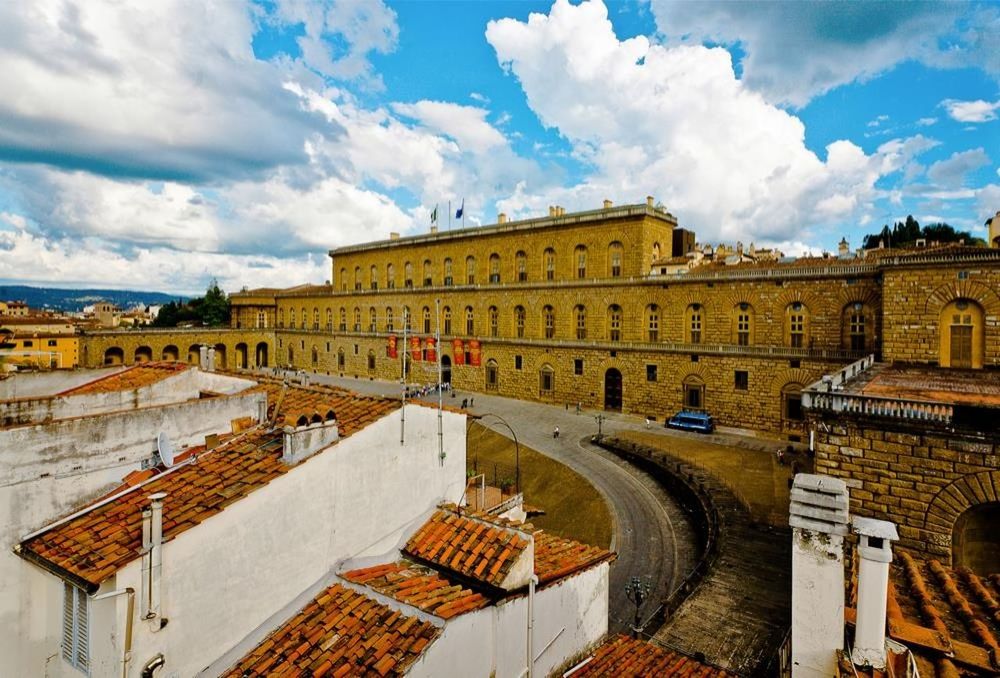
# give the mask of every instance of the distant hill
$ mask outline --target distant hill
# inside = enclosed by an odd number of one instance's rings
[[[0,300],[4,301],[13,300],[24,301],[32,308],[39,308],[67,312],[81,311],[84,307],[99,301],[106,301],[125,309],[140,305],[159,305],[178,300],[187,301],[190,297],[145,291],[97,289],[68,289],[37,287],[18,285],[0,285]]]

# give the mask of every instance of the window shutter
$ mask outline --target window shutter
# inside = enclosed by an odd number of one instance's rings
[[[68,583],[64,583],[64,591],[62,641],[62,656],[71,665],[85,673],[89,673],[89,636],[88,599],[85,591]]]
[[[73,648],[73,640],[75,635],[74,626],[74,615],[73,613],[75,596],[72,585],[64,583],[63,625],[62,634],[62,653],[63,659],[72,664],[74,655]]]

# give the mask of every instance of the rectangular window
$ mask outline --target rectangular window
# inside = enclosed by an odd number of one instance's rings
[[[540,373],[540,392],[543,394],[551,394],[554,389],[554,373],[547,369],[543,369]]]
[[[522,368],[523,361],[522,360],[522,356],[520,355],[516,355],[514,359],[514,366],[516,370],[521,370]]]
[[[748,371],[738,370],[735,373],[734,386],[735,390],[748,390]]]
[[[57,345],[57,340],[51,339],[47,341],[47,345],[50,347],[56,347]]]
[[[73,666],[89,676],[89,617],[88,598],[85,591],[68,583],[64,583],[63,619],[61,651],[64,659]]]
[[[700,313],[696,312],[690,316],[690,337],[691,343],[700,343],[701,341],[702,321]]]
[[[804,346],[804,316],[800,314],[795,314],[790,316],[789,326],[790,332],[790,346],[793,347],[800,348]]]
[[[741,346],[749,346],[750,326],[750,316],[747,314],[739,314],[737,321],[737,344]]]
[[[646,377],[648,382],[657,382],[657,365],[653,364],[646,364]]]
[[[24,348],[33,347],[33,341],[31,340],[25,340],[23,343]]]
[[[583,375],[583,359],[576,358],[578,359],[574,359],[574,375]]]

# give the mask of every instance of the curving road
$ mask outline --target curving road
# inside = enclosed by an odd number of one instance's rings
[[[579,415],[572,409],[477,393],[461,392],[457,398],[472,397],[475,405],[469,409],[474,414],[496,413],[513,427],[520,442],[568,466],[591,482],[603,496],[610,510],[613,522],[612,548],[619,554],[610,571],[610,608],[609,631],[628,632],[636,609],[625,594],[625,585],[634,575],[650,584],[649,602],[643,607],[641,616],[644,620],[652,616],[658,603],[682,581],[697,557],[695,538],[685,513],[652,477],[616,456],[589,443],[589,438],[597,432],[596,411],[585,410]],[[396,395],[400,386],[392,382],[347,379],[322,375],[310,375],[315,382],[332,384],[364,393]],[[617,414],[601,413],[606,418],[602,425],[605,433],[643,426],[633,418]],[[488,416],[480,423],[509,438],[509,430]],[[560,427],[560,438],[553,439],[554,426]],[[450,406],[457,401],[448,397]]]

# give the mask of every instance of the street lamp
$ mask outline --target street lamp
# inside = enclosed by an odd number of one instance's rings
[[[603,423],[607,418],[602,414],[598,414],[595,418],[598,424],[598,433],[597,437],[599,441],[602,437],[602,429]]]
[[[478,416],[479,420],[486,417],[493,417],[506,427],[511,434],[515,445],[515,483],[517,492],[520,492],[520,477],[519,454],[519,443],[515,431],[505,419],[493,413],[485,413]]]
[[[648,582],[643,582],[638,576],[633,576],[625,586],[625,592],[627,597],[635,606],[635,610],[634,619],[632,627],[633,637],[637,639],[642,628],[640,624],[640,613],[642,606],[647,599],[650,593],[650,586]]]

